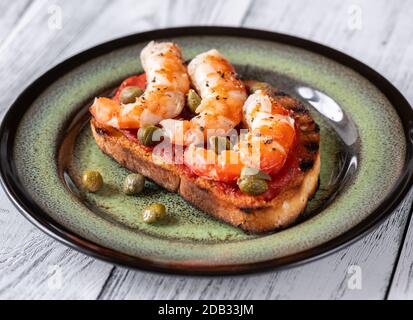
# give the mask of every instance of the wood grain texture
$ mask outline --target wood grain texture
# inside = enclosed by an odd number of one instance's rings
[[[409,101],[413,102],[413,45],[412,21],[413,7],[409,0],[385,1],[327,1],[283,0],[274,1],[256,0],[205,1],[189,0],[166,1],[162,0],[133,1],[129,0],[105,1],[84,0],[66,1],[37,0],[33,1],[19,0],[0,5],[0,118],[22,89],[47,69],[71,55],[101,42],[124,35],[156,28],[185,25],[241,25],[287,33],[324,43],[352,55],[381,72],[403,92]],[[385,298],[387,290],[390,298],[411,298],[413,294],[412,283],[413,227],[411,222],[399,260],[398,255],[410,210],[412,194],[388,220],[373,232],[352,245],[320,260],[293,268],[252,275],[220,278],[206,277],[201,278],[165,275],[134,271],[116,267],[85,256],[62,245],[43,234],[21,217],[2,191],[0,191],[0,298],[109,299],[217,299],[221,298],[258,299],[324,298],[333,299],[362,298],[379,299]],[[362,290],[349,290],[347,284],[350,276],[347,272],[350,265],[359,265],[362,271]],[[50,5],[60,6],[63,15],[62,30],[52,30],[48,28]],[[361,9],[362,29],[354,29],[354,16]],[[400,262],[393,277],[392,276],[396,261]],[[394,283],[389,287],[391,278]]]
[[[13,34],[12,31],[16,32],[19,22],[24,21],[24,17],[29,8],[32,4],[30,0],[21,0],[12,5],[4,1],[0,3],[0,10],[1,14],[0,25],[0,44],[1,42],[0,48],[7,45],[6,38]]]
[[[52,298],[93,299],[98,296],[113,267],[69,249],[46,236],[22,218],[16,211],[2,192],[1,194],[0,217],[1,221],[0,274],[0,298]],[[113,34],[110,28],[111,24],[94,24],[93,14],[98,11],[102,17],[107,10],[112,13],[117,9],[111,1],[89,1],[70,2],[62,1],[35,1],[28,7],[23,18],[17,24],[18,32],[12,31],[7,39],[7,46],[3,46],[0,55],[0,64],[2,68],[0,85],[2,114],[23,88],[53,65],[91,44],[85,42],[76,46],[77,40],[81,41],[86,29],[86,35],[100,41],[105,41],[121,29],[119,25],[115,26]],[[157,19],[155,13],[156,1],[151,1],[152,9],[135,11],[133,15],[125,14],[122,21],[129,26],[128,33],[146,28],[155,28]],[[62,9],[63,18],[61,31],[48,29],[49,9],[51,5],[59,5]],[[49,281],[55,273],[53,271],[54,266],[60,266],[62,282],[59,288],[50,288]],[[125,9],[134,3],[133,1],[122,1],[123,11],[131,12]],[[82,5],[84,14],[79,14],[78,5]]]
[[[399,259],[398,259],[396,267],[394,271],[394,276],[390,285],[387,298],[391,300],[412,300],[413,298],[413,222],[412,217],[413,207],[410,213],[410,219],[408,227],[405,233],[404,243],[402,245]],[[411,192],[413,197],[413,190],[412,192]]]

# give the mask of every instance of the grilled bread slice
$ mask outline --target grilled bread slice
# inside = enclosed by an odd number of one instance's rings
[[[92,118],[91,123],[92,132],[98,146],[106,154],[131,171],[140,173],[170,191],[178,193],[189,202],[217,219],[252,233],[262,233],[284,228],[292,224],[304,210],[308,201],[317,190],[320,168],[319,142],[320,142],[319,128],[310,115],[307,109],[298,101],[285,94],[274,89],[275,99],[288,109],[292,110],[297,126],[299,139],[295,151],[287,163],[279,179],[285,182],[279,184],[277,180],[270,188],[273,192],[269,195],[268,193],[261,196],[252,196],[244,194],[233,186],[218,182],[208,180],[194,175],[182,165],[155,161],[151,150],[130,138],[121,131],[101,124]]]

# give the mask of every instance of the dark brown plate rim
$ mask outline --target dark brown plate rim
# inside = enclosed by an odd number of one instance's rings
[[[182,274],[213,275],[236,274],[247,273],[260,270],[266,270],[277,267],[297,265],[320,258],[356,241],[384,221],[400,204],[408,192],[413,182],[413,109],[400,92],[386,79],[371,68],[350,56],[329,47],[307,40],[289,35],[260,30],[243,28],[198,26],[162,29],[130,35],[101,44],[78,54],[62,62],[45,73],[24,90],[9,109],[4,118],[0,128],[0,181],[7,195],[22,215],[42,231],[66,245],[90,256],[122,266],[146,270]],[[357,72],[367,79],[383,93],[394,107],[402,122],[406,140],[406,156],[404,170],[393,188],[379,206],[363,221],[343,234],[323,244],[297,254],[257,263],[198,267],[191,269],[178,265],[163,264],[132,256],[107,248],[83,238],[56,222],[41,209],[30,196],[18,178],[16,168],[13,159],[13,145],[17,127],[20,120],[36,98],[51,84],[59,78],[79,65],[111,51],[115,48],[121,48],[138,43],[163,38],[178,37],[181,36],[233,36],[266,40],[289,45],[307,50],[329,58]]]

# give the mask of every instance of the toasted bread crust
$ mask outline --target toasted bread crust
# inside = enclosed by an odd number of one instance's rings
[[[92,132],[97,144],[101,150],[123,166],[132,171],[141,173],[169,191],[176,192],[191,203],[217,219],[225,222],[249,232],[258,233],[266,232],[287,227],[294,222],[304,210],[308,201],[317,189],[320,166],[320,159],[319,150],[309,150],[306,162],[311,161],[311,168],[304,171],[287,184],[276,197],[269,201],[252,196],[227,193],[216,187],[216,182],[207,180],[187,173],[182,167],[173,164],[155,163],[149,150],[124,136],[122,132],[113,128],[104,126],[91,119]],[[314,131],[310,131],[309,135],[304,135],[302,143],[307,144],[313,140],[319,143],[319,134],[314,135]],[[302,121],[306,121],[314,124],[311,118],[305,113],[302,117]]]
[[[237,206],[237,202],[235,197],[221,197],[217,194],[201,187],[191,179],[187,179],[184,175],[181,179],[179,191],[182,197],[201,209],[218,219],[249,232],[258,233],[266,232],[284,228],[292,224],[304,210],[307,204],[308,200],[316,191],[318,184],[318,178],[320,166],[320,158],[318,155],[313,169],[307,172],[301,184],[298,188],[286,189],[263,207],[258,206],[245,212],[245,208]]]
[[[178,193],[185,199],[194,205],[217,219],[249,232],[260,233],[284,228],[292,224],[304,210],[308,201],[317,189],[320,169],[320,157],[319,146],[320,140],[319,127],[313,120],[305,106],[295,99],[272,87],[272,95],[274,100],[285,108],[290,110],[295,120],[297,132],[299,138],[294,154],[299,160],[299,170],[294,172],[291,178],[279,191],[277,195],[269,200],[262,196],[252,196],[244,194],[238,190],[234,190],[229,186],[194,175],[182,165],[160,162],[152,157],[152,151],[125,136],[121,131],[102,125],[92,118],[91,123],[92,132],[97,144],[101,150],[123,166],[132,171],[140,173],[170,191]],[[244,81],[247,87],[251,87],[256,81]]]
[[[174,165],[160,164],[156,164],[152,159],[151,151],[150,153],[140,145],[128,139],[119,131],[113,128],[101,125],[92,118],[91,123],[92,132],[97,144],[102,151],[123,166],[133,172],[140,173],[166,189],[173,192],[177,192],[180,184],[180,173]]]

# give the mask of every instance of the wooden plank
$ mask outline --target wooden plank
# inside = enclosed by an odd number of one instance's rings
[[[59,1],[35,1],[27,9],[23,17],[16,24],[15,28],[8,36],[6,45],[2,45],[0,52],[0,64],[2,68],[0,85],[1,115],[26,85],[59,61],[92,44],[83,40],[87,37],[100,41],[104,41],[112,37],[150,28],[155,28],[157,19],[156,10],[162,0],[152,1],[146,10],[126,10],[130,6],[137,6],[134,1],[117,1],[120,7],[111,1],[104,1],[78,0],[69,2],[61,0]],[[65,247],[39,231],[19,215],[4,193],[0,191],[0,271],[0,298],[11,298],[28,299],[32,298],[77,299],[92,299],[97,297],[113,266],[88,257]],[[62,9],[62,29],[48,29],[51,5]],[[112,20],[118,9],[124,10],[123,18],[124,28],[117,24],[106,23],[103,18]],[[99,23],[94,23],[97,11],[100,18]]]
[[[404,241],[398,262],[391,283],[388,293],[387,298],[391,300],[413,300],[413,222],[412,215],[413,209],[412,207],[410,214],[409,226],[406,232]]]
[[[294,268],[250,276],[217,278],[192,278],[173,276],[164,276],[116,268],[100,296],[103,299],[288,299],[296,298],[307,299],[384,299],[395,262],[411,205],[411,195],[387,221],[374,231],[351,246],[320,260]],[[404,0],[393,4],[383,1],[363,1],[361,6],[362,20],[362,30],[349,29],[349,14],[359,9],[350,1],[335,1],[327,3],[323,1],[286,1],[255,1],[245,20],[245,27],[262,28],[292,34],[321,42],[344,51],[369,64],[385,75],[403,91],[409,100],[413,101],[413,94],[409,80],[413,72],[408,67],[412,49],[410,45],[412,35],[406,25],[411,25],[410,19],[411,13]],[[351,286],[352,273],[355,269],[351,266],[361,267],[362,279],[360,291]],[[398,23],[393,22],[396,14]]]
[[[4,41],[10,34],[10,33],[15,27],[19,21],[24,20],[22,18],[25,14],[32,3],[30,0],[23,0],[19,1],[15,1],[12,5],[9,3],[4,1],[0,3],[1,20],[0,21],[0,47],[2,46]]]

